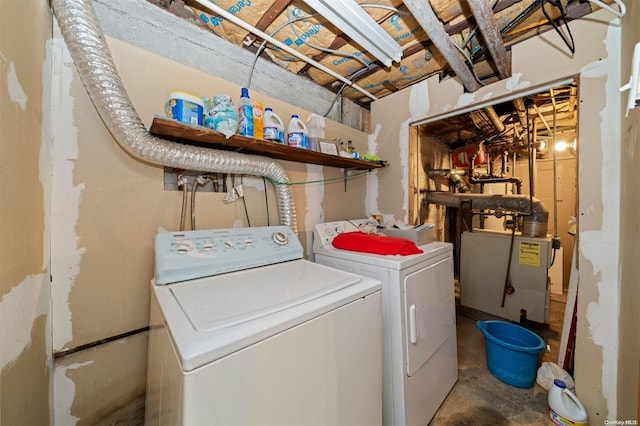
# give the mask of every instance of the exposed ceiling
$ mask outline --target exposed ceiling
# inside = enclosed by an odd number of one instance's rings
[[[474,92],[482,86],[511,76],[510,50],[513,45],[547,31],[558,31],[560,47],[570,56],[579,40],[572,40],[571,21],[592,13],[600,7],[586,0],[356,0],[403,48],[402,60],[386,68],[301,0],[215,0],[217,6],[259,30],[310,58],[352,82],[352,86],[268,43],[261,47],[263,40],[205,7],[207,0],[147,0],[211,31],[241,48],[249,50],[321,85],[367,108],[374,98],[381,98],[434,75],[459,79],[467,92]],[[522,131],[526,113],[537,115],[539,123],[550,122],[553,110],[564,127],[575,127],[575,87],[568,86],[556,90],[555,98],[549,93],[497,106],[452,119],[445,123],[432,123],[427,129],[433,134],[438,134],[453,146],[480,139],[496,139]],[[507,131],[497,131],[496,120],[500,121]],[[355,90],[355,86],[365,89],[372,97]],[[615,0],[603,0],[607,4],[613,4]]]
[[[567,23],[560,32],[566,43],[559,47],[571,53],[573,42],[570,32],[571,21],[584,16],[600,8],[585,0],[356,0],[403,48],[402,60],[386,68],[301,0],[215,0],[215,4],[248,24],[269,35],[354,83],[376,97],[380,98],[437,74],[442,78],[453,77],[460,79],[468,93],[476,91],[479,87],[511,76],[510,48],[516,43]],[[147,0],[207,29],[240,47],[256,52],[263,41],[246,30],[212,12],[196,0]],[[297,74],[306,76],[315,82],[365,106],[373,100],[352,87],[343,88],[343,82],[268,43],[259,55]]]
[[[578,115],[577,103],[578,95],[578,82],[571,82],[509,102],[501,103],[444,119],[420,125],[419,128],[422,135],[434,137],[454,148],[465,145],[482,143],[488,149],[496,148],[501,151],[507,150],[511,151],[526,150],[530,138],[534,142],[545,141],[547,150],[555,135],[556,139],[575,138]],[[547,154],[543,146],[538,155]]]

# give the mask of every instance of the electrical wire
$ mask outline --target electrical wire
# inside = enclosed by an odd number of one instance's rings
[[[547,20],[552,27],[560,37],[573,55],[575,52],[575,44],[568,22],[566,18],[566,13],[562,4],[560,0],[542,0],[541,9]],[[545,2],[555,7],[560,11],[561,19],[565,26],[569,37],[569,41],[564,34],[559,27],[546,11],[545,6]]]
[[[251,87],[251,82],[254,70],[257,63],[258,58],[265,48],[267,44],[267,40],[263,40],[259,46],[254,56],[252,64],[250,68],[250,72],[246,87],[249,88]],[[272,38],[276,34],[291,23],[288,21],[279,26],[275,29],[269,34]],[[308,19],[309,18],[318,15],[320,15],[316,13],[308,15],[296,18],[290,22],[295,22]]]
[[[350,179],[364,175],[369,173],[369,171],[362,172],[352,175],[345,177],[341,177],[325,179],[311,181],[295,182],[283,182],[277,181],[269,177],[265,177],[268,181],[275,185],[302,185],[320,183],[326,183],[336,181],[342,181],[346,179]]]

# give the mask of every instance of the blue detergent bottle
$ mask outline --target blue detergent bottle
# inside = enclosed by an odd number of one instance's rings
[[[244,136],[253,137],[253,110],[252,103],[249,96],[248,89],[243,87],[241,90],[241,95],[238,108],[238,134]]]

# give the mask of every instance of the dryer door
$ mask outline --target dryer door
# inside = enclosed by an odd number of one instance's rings
[[[440,259],[422,269],[407,275],[404,280],[405,311],[406,353],[407,372],[408,376],[414,375],[444,343],[451,336],[455,336],[455,301],[452,258],[448,256]]]

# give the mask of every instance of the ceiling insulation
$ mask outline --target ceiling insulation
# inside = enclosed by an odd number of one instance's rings
[[[216,0],[214,4],[286,45],[316,61],[375,96],[380,98],[437,74],[443,77],[461,78],[463,73],[467,75],[463,84],[468,92],[476,91],[481,85],[510,77],[510,47],[514,44],[559,26],[586,15],[599,8],[586,0],[478,0],[470,7],[468,0],[356,0],[375,21],[403,47],[402,60],[386,68],[301,0]],[[147,0],[207,29],[237,46],[256,52],[262,42],[246,30],[219,16],[196,0]],[[372,99],[328,74],[267,43],[260,55],[290,71],[304,76],[366,107]],[[563,49],[570,49],[571,40],[564,26],[562,30],[567,42]],[[424,10],[434,17],[432,21],[424,21]],[[445,45],[455,53],[446,52]],[[604,1],[610,5],[614,0]]]

